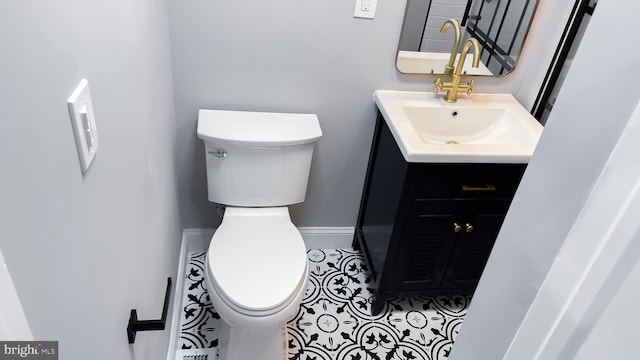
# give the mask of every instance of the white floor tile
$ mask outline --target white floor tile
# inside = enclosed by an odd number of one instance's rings
[[[359,253],[351,249],[317,250],[308,250],[310,276],[306,292],[298,312],[287,327],[288,360],[376,359],[416,359],[439,360],[447,358],[461,325],[471,297],[463,296],[422,297],[402,299],[388,299],[381,314],[370,316],[373,282],[365,261]],[[220,318],[211,304],[204,282],[204,259],[206,252],[189,253],[189,262],[182,309],[179,349],[203,349],[218,354]]]

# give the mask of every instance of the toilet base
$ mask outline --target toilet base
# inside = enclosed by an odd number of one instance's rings
[[[275,328],[267,330],[255,331],[243,331],[231,326],[222,320],[221,336],[220,341],[219,354],[221,360],[247,360],[251,359],[270,360],[286,360],[286,325],[281,328]]]

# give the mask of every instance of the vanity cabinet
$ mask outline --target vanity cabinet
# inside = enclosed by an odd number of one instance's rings
[[[378,114],[376,127],[355,234],[354,247],[362,249],[375,280],[372,311],[375,315],[383,308],[385,299],[389,296],[439,295],[452,294],[472,294],[479,280],[514,194],[527,164],[407,163],[404,158],[382,116]]]

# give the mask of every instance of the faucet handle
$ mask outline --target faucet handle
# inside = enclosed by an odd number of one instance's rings
[[[473,84],[474,86],[474,80],[470,80],[468,84],[467,91],[467,95],[470,95],[474,89]]]
[[[441,79],[439,78],[435,81],[434,82],[434,94],[438,94],[439,92],[443,90],[443,83]]]

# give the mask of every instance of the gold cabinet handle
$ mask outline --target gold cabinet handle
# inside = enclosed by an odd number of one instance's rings
[[[496,189],[496,187],[488,184],[484,186],[474,186],[462,185],[462,191],[495,191]]]
[[[465,231],[468,233],[472,232],[474,230],[474,226],[473,226],[468,223],[466,223],[465,227]]]
[[[456,223],[452,224],[454,225],[453,231],[457,233],[461,231],[462,227],[458,224]]]

